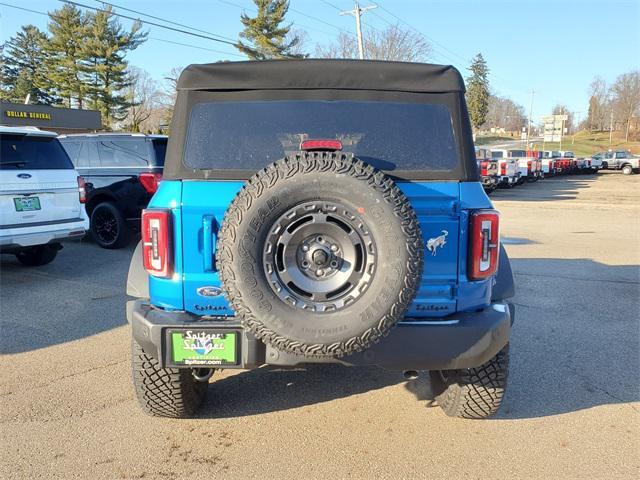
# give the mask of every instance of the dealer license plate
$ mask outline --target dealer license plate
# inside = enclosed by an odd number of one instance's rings
[[[171,348],[171,360],[174,365],[196,366],[237,365],[238,361],[238,332],[222,332],[214,330],[196,330],[176,331],[169,331]]]
[[[17,212],[33,211],[41,209],[40,201],[38,197],[19,197],[13,199],[15,208]]]

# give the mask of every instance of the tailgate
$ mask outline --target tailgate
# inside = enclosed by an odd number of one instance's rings
[[[425,244],[424,255],[425,261],[422,280],[418,293],[407,314],[410,318],[444,316],[456,311],[456,288],[458,276],[459,230],[459,185],[455,182],[428,182],[422,183],[397,183],[410,200],[418,216],[422,230]],[[222,222],[226,209],[244,182],[226,181],[189,181],[182,184],[182,235],[184,306],[186,311],[201,315],[235,315],[222,294],[220,281],[215,266],[215,249],[218,228]]]
[[[48,224],[53,224],[62,221],[82,218],[78,192],[77,174],[73,169],[62,170],[22,170],[18,172],[10,170],[0,171],[0,225],[4,228],[15,228]]]

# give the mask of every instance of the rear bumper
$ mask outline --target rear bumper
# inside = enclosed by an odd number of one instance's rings
[[[84,236],[89,226],[88,218],[80,218],[75,221],[57,224],[46,225],[31,227],[0,229],[0,249],[4,252],[9,252],[13,250],[19,250],[20,248],[53,243],[57,243],[66,239]]]
[[[127,303],[127,319],[131,324],[134,338],[148,354],[156,358],[163,367],[168,364],[166,339],[166,330],[179,328],[200,329],[237,329],[241,331],[241,360],[238,366],[224,368],[255,368],[263,365],[294,366],[307,363],[339,363],[351,366],[375,365],[391,370],[444,370],[475,367],[485,363],[508,343],[512,324],[515,317],[514,305],[504,302],[497,302],[478,312],[459,313],[433,321],[404,321],[398,324],[387,337],[363,352],[338,359],[314,359],[285,353],[266,345],[242,329],[239,320],[233,319],[200,321],[201,317],[183,312],[172,312],[156,309],[144,300],[134,300]]]

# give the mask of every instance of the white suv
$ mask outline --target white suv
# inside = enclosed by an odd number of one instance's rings
[[[43,265],[51,262],[62,247],[60,241],[72,237],[83,236],[88,228],[88,218],[82,204],[85,196],[84,181],[76,172],[68,156],[53,132],[49,132],[30,127],[12,127],[0,126],[0,253],[14,254],[22,264],[29,266]]]

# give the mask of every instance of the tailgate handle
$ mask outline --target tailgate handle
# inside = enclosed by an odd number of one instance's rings
[[[214,216],[208,215],[203,217],[203,245],[204,267],[204,271],[215,271],[214,264],[215,264],[214,260],[216,251],[216,247],[218,226]]]

